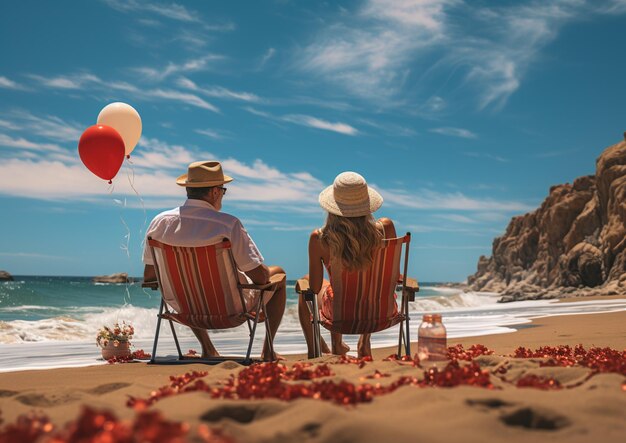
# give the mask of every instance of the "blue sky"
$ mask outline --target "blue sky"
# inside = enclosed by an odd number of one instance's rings
[[[60,275],[91,275],[118,272],[140,275],[142,234],[153,215],[184,202],[184,191],[173,183],[191,161],[218,158],[233,177],[223,209],[240,217],[270,264],[281,264],[293,279],[306,272],[308,233],[325,219],[316,197],[343,170],[359,171],[386,199],[378,215],[393,218],[399,232],[413,232],[410,273],[422,281],[460,281],[475,271],[479,255],[490,255],[493,238],[503,233],[511,217],[537,208],[552,186],[594,172],[595,160],[604,148],[619,141],[626,126],[626,56],[626,1],[548,1],[374,0],[330,2],[263,1],[253,2],[150,2],[141,0],[41,1],[23,0],[0,3],[0,233],[0,268],[15,274]],[[77,140],[106,104],[117,100],[133,105],[143,117],[143,136],[130,161],[124,164],[112,187],[88,172],[77,155]]]

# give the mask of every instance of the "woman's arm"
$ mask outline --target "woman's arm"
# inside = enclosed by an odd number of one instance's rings
[[[319,238],[319,234],[317,230],[314,230],[310,236],[308,248],[309,258],[309,280],[310,288],[317,294],[321,290],[323,281],[323,266],[321,246]]]

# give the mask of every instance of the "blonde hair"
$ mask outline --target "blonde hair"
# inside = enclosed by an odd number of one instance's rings
[[[351,271],[357,271],[365,269],[372,264],[374,251],[382,244],[383,234],[376,226],[376,222],[371,214],[357,217],[343,217],[328,213],[326,224],[321,230],[320,241],[329,248],[331,259],[340,259],[344,269]]]

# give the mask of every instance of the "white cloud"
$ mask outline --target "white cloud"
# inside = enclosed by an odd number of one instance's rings
[[[26,89],[25,87],[6,77],[2,76],[0,76],[0,88],[12,89],[17,90],[22,90]]]
[[[9,130],[13,131],[22,129],[22,127],[18,125],[13,122],[6,120],[0,119],[0,127]]]
[[[154,81],[161,81],[172,75],[181,73],[201,71],[209,68],[209,62],[223,59],[223,56],[214,54],[207,54],[201,57],[188,60],[182,63],[176,63],[170,62],[164,67],[159,68],[149,67],[145,67],[133,68],[132,70],[144,76],[146,79]]]
[[[284,121],[310,127],[353,136],[358,134],[358,130],[355,128],[345,123],[337,122],[331,122],[305,115],[285,115],[280,119]]]
[[[436,214],[435,217],[459,223],[468,224],[473,224],[478,222],[474,219],[464,215],[458,214]]]
[[[268,61],[274,57],[276,53],[276,49],[272,47],[271,46],[263,56],[259,64],[258,69],[262,69]]]
[[[161,98],[163,99],[179,101],[189,105],[212,111],[218,113],[220,112],[218,108],[205,100],[196,95],[168,89],[153,89],[145,92],[145,96],[153,98]]]
[[[199,134],[204,135],[210,138],[215,139],[221,139],[225,137],[222,134],[217,131],[210,129],[197,129],[193,132],[195,132]]]
[[[120,90],[126,92],[139,99],[145,99],[149,100],[160,99],[177,101],[185,104],[219,113],[219,108],[206,100],[194,94],[177,90],[164,88],[146,89],[137,87],[127,82],[117,81],[107,82],[94,75],[86,73],[49,78],[32,74],[28,76],[35,80],[43,86],[55,89],[79,90],[90,90],[110,94],[110,89]],[[216,87],[212,96],[221,97],[235,98],[248,101],[254,101],[257,97],[252,94],[246,93],[237,93],[224,88]]]
[[[138,0],[101,0],[106,4],[112,8],[122,12],[147,12],[156,14],[169,19],[186,22],[196,22],[200,21],[200,17],[197,12],[188,10],[185,6],[174,3],[168,4],[161,4]]]
[[[184,197],[184,190],[175,184],[175,179],[185,171],[189,163],[200,159],[215,157],[209,153],[170,144],[159,139],[143,137],[130,160],[125,160],[111,187],[104,181],[91,174],[81,163],[77,155],[53,145],[36,144],[27,140],[7,137],[6,141],[12,146],[31,150],[48,149],[54,151],[46,157],[36,156],[29,158],[11,158],[0,162],[0,194],[48,200],[68,200],[92,202],[110,202],[112,196],[119,199],[130,197],[129,207],[161,208],[180,204]],[[288,203],[291,211],[311,212],[308,208],[317,207],[317,194],[324,184],[307,172],[285,172],[269,165],[260,159],[248,163],[229,157],[222,162],[226,173],[235,177],[236,181],[229,186],[228,203],[234,205],[254,205],[269,203],[267,210],[276,212],[276,205],[283,206]],[[136,203],[138,193],[143,204]],[[0,137],[0,145],[4,139]]]
[[[387,19],[391,22],[411,27],[424,28],[433,32],[440,31],[443,26],[442,19],[444,5],[451,3],[450,1],[414,0],[406,0],[402,1],[394,0],[372,0],[367,3],[362,13],[365,16],[371,18]]]
[[[227,21],[220,23],[207,23],[197,11],[187,9],[185,6],[175,3],[168,4],[151,2],[147,0],[101,0],[106,4],[112,8],[124,13],[135,12],[143,12],[152,13],[172,20],[184,22],[185,24],[194,23],[201,24],[202,29],[210,31],[233,31],[236,27],[234,23]],[[156,21],[151,19],[145,19],[143,18],[137,21],[148,26],[154,26]]]
[[[420,189],[410,192],[402,190],[379,190],[386,203],[396,206],[415,209],[456,210],[470,211],[513,212],[518,213],[527,212],[535,209],[535,207],[519,202],[508,200],[504,201],[500,201],[492,199],[482,199],[469,197],[459,192],[453,193],[441,193],[426,189]]]
[[[29,77],[46,87],[57,89],[67,89],[71,90],[76,89],[76,90],[84,88],[86,84],[93,83],[102,83],[102,80],[93,74],[85,73],[81,73],[68,76],[47,77],[33,74],[28,75]]]
[[[626,1],[614,0],[600,2],[580,0],[501,2],[488,6],[455,0],[367,0],[359,9],[329,23],[295,57],[294,66],[307,72],[319,75],[340,86],[353,95],[369,99],[382,106],[398,106],[437,89],[438,95],[427,100],[424,105],[417,106],[419,113],[441,111],[449,99],[447,92],[452,96],[459,96],[459,89],[468,90],[479,109],[500,109],[505,105],[509,97],[519,89],[530,66],[538,61],[540,52],[557,37],[560,30],[564,25],[576,20],[583,20],[594,14],[626,14]]]
[[[427,100],[423,106],[425,112],[429,112],[436,113],[443,111],[446,107],[446,101],[442,97],[436,96],[432,96]]]
[[[56,152],[65,152],[65,150],[59,146],[55,144],[34,142],[21,137],[19,138],[13,138],[5,134],[0,133],[0,147],[5,147],[23,149],[39,151]]]
[[[186,168],[189,163],[196,161],[200,153],[196,151],[188,149],[181,145],[172,145],[159,139],[142,136],[138,144],[138,148],[133,153],[131,158],[134,165],[138,168],[150,170],[169,169],[174,169],[178,171]],[[208,152],[201,155],[211,156]]]
[[[292,114],[280,116],[276,116],[266,112],[250,107],[244,107],[245,110],[253,114],[273,120],[286,122],[303,126],[305,126],[353,136],[358,134],[360,132],[355,128],[347,123],[337,122],[331,122],[312,116],[297,114]]]
[[[275,118],[275,117],[271,115],[271,114],[257,109],[249,106],[247,106],[243,108],[243,109],[255,115],[268,118]]]
[[[255,94],[247,92],[241,92],[233,91],[223,87],[217,86],[209,88],[202,88],[195,84],[192,80],[182,77],[177,80],[178,86],[195,91],[204,95],[211,97],[231,99],[239,100],[249,102],[259,102],[260,98]]]
[[[461,128],[447,127],[441,127],[437,128],[430,129],[430,133],[431,132],[443,135],[470,139],[477,138],[476,134],[466,129]]]
[[[596,5],[600,10],[601,13],[614,14],[619,14],[626,13],[626,0],[609,0],[606,4]]]
[[[445,7],[456,2],[452,0],[408,0],[403,2],[390,0],[369,0],[356,15],[356,22],[347,24],[337,23],[331,25],[316,37],[315,41],[306,47],[296,62],[303,69],[320,73],[332,81],[338,82],[352,93],[361,96],[380,100],[398,93],[407,73],[407,64],[419,49],[431,46],[437,42],[444,36],[445,24]]]
[[[50,116],[38,117],[26,111],[13,111],[3,114],[9,121],[1,120],[0,125],[10,130],[19,131],[25,131],[30,134],[34,134],[51,139],[64,142],[70,142],[77,143],[84,129],[81,125],[75,122],[69,122],[56,116]]]
[[[269,166],[259,159],[255,160],[253,164],[249,166],[233,158],[230,158],[223,161],[222,164],[225,169],[229,171],[235,176],[245,177],[250,179],[271,180],[275,180],[280,178],[284,175],[278,170]]]
[[[360,118],[358,120],[359,122],[377,129],[383,132],[388,135],[395,136],[408,137],[417,135],[417,132],[415,130],[391,123],[380,123],[368,119]]]

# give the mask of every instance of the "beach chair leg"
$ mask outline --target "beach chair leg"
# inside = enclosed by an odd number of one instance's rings
[[[404,320],[400,321],[398,344],[397,353],[397,357],[400,358],[402,357],[402,347],[404,343]]]
[[[170,327],[172,332],[175,343],[177,350],[179,358],[180,359],[184,358],[183,357],[183,356],[180,346],[175,330],[173,323],[170,319],[169,321]]]
[[[251,351],[258,322],[260,314],[260,310],[262,301],[262,297],[260,297],[259,302],[257,306],[254,323],[253,324],[252,330],[250,332],[250,339],[246,355],[244,362],[246,363],[250,361],[250,359]]]
[[[314,350],[314,354],[316,358],[322,356],[321,347],[321,332],[320,327],[319,312],[317,304],[317,298],[315,295],[312,302],[313,308],[313,318]]]
[[[153,346],[152,355],[150,360],[150,364],[155,362],[157,346],[160,329],[161,321],[161,317],[163,312],[164,306],[164,302],[162,299],[161,302],[159,313],[157,317],[158,318],[157,323],[157,324]]]
[[[172,320],[168,320],[170,325],[171,331],[174,339],[178,354],[180,360],[184,359],[183,358],[183,357],[180,346],[174,327]],[[169,314],[169,310],[167,306],[165,304],[164,306],[165,312]]]
[[[273,343],[273,339],[272,339],[270,331],[269,318],[267,314],[266,307],[264,303],[263,307],[263,311],[265,315],[266,338],[268,348],[273,362],[275,356],[274,352]]]
[[[405,315],[406,315],[405,321],[406,323],[405,327],[406,327],[405,341],[406,355],[410,357],[411,356],[410,343],[410,333],[409,324],[410,318],[408,310],[408,298],[406,301]]]

